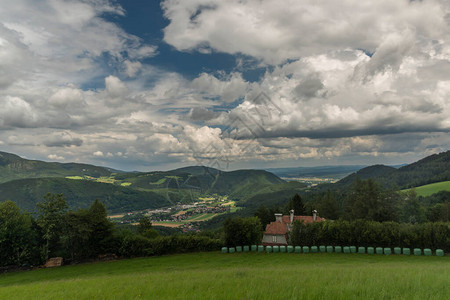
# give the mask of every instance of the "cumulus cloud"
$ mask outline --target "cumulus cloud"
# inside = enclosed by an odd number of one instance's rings
[[[444,1],[369,1],[346,1],[342,3],[330,0],[317,2],[312,0],[304,1],[282,1],[264,0],[238,1],[240,0],[224,1],[215,0],[201,1],[196,0],[182,1],[165,0],[162,5],[166,18],[170,20],[170,24],[164,30],[166,42],[181,50],[203,49],[207,46],[219,51],[235,54],[242,53],[263,59],[267,63],[272,64],[313,54],[324,53],[337,48],[363,49],[372,53],[393,33],[400,33],[407,28],[413,28],[417,37],[423,36],[436,39],[445,35],[447,24],[445,20],[447,8]]]
[[[46,157],[51,160],[64,160],[64,158],[65,157],[54,154],[50,154]]]
[[[63,132],[58,134],[54,134],[50,137],[44,141],[45,146],[50,147],[66,147],[75,146],[79,147],[83,144],[83,140],[79,138],[75,137],[73,137],[71,133],[67,132]]]
[[[102,18],[106,14],[124,16],[124,10],[112,1],[105,0],[85,1],[56,1],[52,0],[44,1],[18,0],[13,2],[3,3],[0,12],[0,54],[2,67],[1,72],[8,70],[9,78],[0,74],[0,85],[5,86],[17,82],[24,77],[19,75],[33,76],[32,80],[64,84],[68,82],[81,84],[99,75],[102,69],[98,63],[101,56],[107,55],[119,62],[125,61],[124,54],[134,60],[150,57],[156,53],[156,46],[144,44],[140,38],[127,33],[117,25]]]
[[[102,151],[95,151],[93,154],[93,156],[98,157],[103,157],[104,155]]]
[[[49,98],[48,103],[56,107],[59,107],[64,108],[68,106],[83,106],[84,102],[84,97],[83,92],[79,89],[71,87],[67,87],[65,88],[59,89]]]
[[[142,68],[142,64],[140,62],[136,61],[131,61],[127,60],[124,62],[125,72],[128,77],[134,77],[140,72]]]
[[[124,97],[127,93],[128,90],[125,84],[118,78],[114,76],[111,75],[105,78],[105,87],[106,91],[111,98],[115,98]]]
[[[32,106],[27,102],[21,98],[17,97],[6,96],[1,99],[2,104],[0,107],[0,128],[17,127],[30,127],[35,125],[36,119]]]
[[[191,84],[191,87],[195,89],[201,93],[205,93],[207,95],[211,97],[220,97],[223,101],[227,102],[231,102],[236,100],[244,96],[248,88],[248,84],[242,77],[241,73],[232,73],[225,77],[221,80],[210,74],[202,73],[200,76],[194,79]]]
[[[325,87],[319,78],[314,78],[314,76],[309,77],[305,78],[294,88],[294,93],[299,97],[305,99],[309,99],[319,95],[320,91]]]

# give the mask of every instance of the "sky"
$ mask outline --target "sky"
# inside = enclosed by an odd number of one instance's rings
[[[409,0],[321,0],[246,0],[153,0],[0,0],[0,150],[14,153],[26,158],[49,161],[89,163],[129,171],[166,170],[189,165],[203,165],[226,170],[253,168],[341,165],[403,164],[413,162],[426,156],[449,150],[450,143],[450,0]]]

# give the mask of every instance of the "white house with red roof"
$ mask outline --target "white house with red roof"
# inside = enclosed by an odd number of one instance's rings
[[[317,212],[315,209],[313,212],[313,216],[294,216],[294,210],[290,210],[290,215],[283,215],[280,213],[275,213],[275,221],[267,224],[264,232],[262,241],[262,245],[269,246],[284,246],[288,245],[288,236],[294,221],[297,220],[304,221],[302,222],[307,223],[320,222],[326,220],[317,216]]]

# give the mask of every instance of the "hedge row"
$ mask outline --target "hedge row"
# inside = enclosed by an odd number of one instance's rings
[[[345,245],[354,245],[357,247],[375,247],[392,248],[396,247],[407,248],[429,248],[433,250],[442,249],[446,252],[450,252],[450,223],[437,222],[433,223],[413,224],[390,222],[378,222],[362,220],[348,221],[338,220],[340,221],[330,221],[311,223],[307,224],[295,221],[290,236],[290,243],[295,246],[300,245],[328,245],[332,246]]]
[[[124,238],[118,253],[124,257],[132,257],[156,255],[160,255],[174,253],[179,253],[203,251],[216,251],[224,242],[218,239],[214,239],[204,236],[182,235],[161,236],[153,239],[150,239],[140,235],[131,235]]]

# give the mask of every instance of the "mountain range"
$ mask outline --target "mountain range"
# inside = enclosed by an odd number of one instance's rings
[[[180,203],[190,203],[197,200],[198,196],[211,194],[226,195],[231,199],[241,199],[255,194],[269,186],[283,184],[284,180],[269,172],[262,170],[239,170],[227,172],[202,166],[185,167],[169,171],[141,172],[125,172],[108,168],[85,164],[69,163],[64,164],[25,159],[13,154],[0,151],[0,201],[11,200],[16,202],[22,209],[32,212],[36,212],[36,203],[43,200],[43,196],[47,193],[63,193],[70,209],[87,208],[94,199],[98,199],[104,203],[110,213],[123,212],[168,206]]]
[[[414,163],[397,168],[389,166],[377,165],[366,167],[358,170],[359,166],[345,166],[302,168],[284,168],[271,169],[274,173],[263,170],[239,170],[227,172],[203,166],[191,166],[168,171],[140,172],[127,172],[87,164],[46,162],[26,159],[11,153],[0,152],[0,201],[13,200],[25,211],[35,212],[37,202],[41,201],[46,193],[63,193],[70,208],[75,209],[88,207],[94,199],[98,199],[104,203],[110,213],[123,212],[168,206],[178,203],[191,203],[201,195],[227,195],[230,199],[237,200],[239,205],[254,209],[262,204],[269,206],[282,206],[296,193],[311,192],[324,190],[348,189],[356,179],[373,179],[386,188],[402,189],[440,181],[450,180],[450,151],[429,156]],[[334,184],[325,184],[309,190],[302,182],[288,182],[277,176],[295,175],[310,176],[341,176],[352,172]]]
[[[375,165],[367,167],[353,173],[334,184],[334,188],[347,188],[358,178],[362,180],[369,179],[373,179],[374,180],[386,188],[397,189],[404,189],[432,183],[450,180],[450,151],[446,151],[438,154],[434,154],[418,161],[398,168],[382,165]]]

